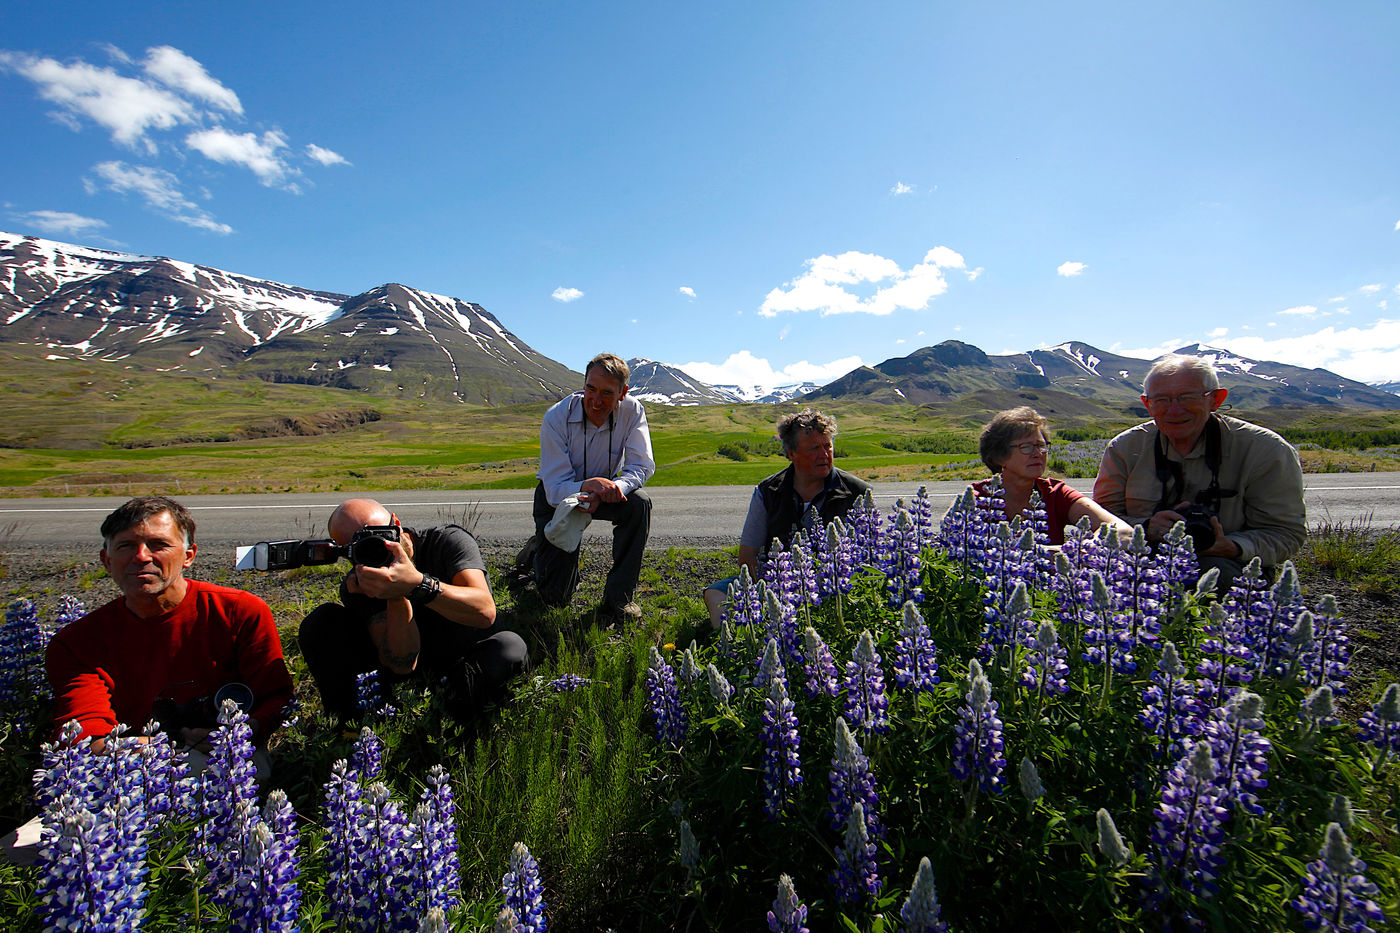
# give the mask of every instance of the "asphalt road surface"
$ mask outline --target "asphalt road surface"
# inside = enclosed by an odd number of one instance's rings
[[[192,511],[198,526],[197,540],[209,558],[225,548],[232,562],[234,547],[263,541],[323,537],[328,513],[349,493],[291,494],[184,496],[178,498]],[[532,490],[418,490],[364,493],[380,500],[411,527],[454,522],[473,528],[483,545],[519,545],[532,533]],[[736,542],[753,487],[660,487],[648,487],[654,503],[651,546],[716,547]],[[0,499],[0,547],[83,546],[100,547],[99,524],[126,497]],[[1369,518],[1376,527],[1400,527],[1400,473],[1305,474],[1307,515],[1310,525]],[[877,500],[886,508],[900,497],[913,497],[919,483],[884,483],[875,485]],[[967,486],[965,481],[927,483],[940,511]],[[612,526],[599,522],[587,530],[584,540],[604,540]],[[1086,493],[1092,486],[1092,479],[1074,480],[1070,484]]]

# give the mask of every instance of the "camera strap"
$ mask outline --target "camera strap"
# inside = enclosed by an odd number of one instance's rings
[[[581,420],[582,456],[582,481],[590,478],[587,466],[587,457],[589,441],[587,429],[589,423],[586,411],[582,410],[582,401],[580,401],[581,412],[582,416]],[[606,465],[610,468],[615,424],[615,412],[610,412],[608,418],[608,456]]]
[[[1222,458],[1222,437],[1219,417],[1212,412],[1205,427],[1205,462],[1211,474],[1211,481],[1208,487],[1196,495],[1196,502],[1218,512],[1221,499],[1238,495],[1237,490],[1225,490],[1220,487],[1219,474]],[[1153,511],[1174,510],[1185,498],[1185,482],[1182,462],[1169,459],[1166,450],[1167,440],[1159,430],[1154,447],[1156,474],[1162,485],[1162,495]]]

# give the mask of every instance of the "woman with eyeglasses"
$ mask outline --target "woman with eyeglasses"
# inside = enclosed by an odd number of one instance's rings
[[[1048,437],[1048,421],[1032,408],[1024,406],[999,412],[983,430],[979,439],[979,454],[991,472],[1000,474],[1007,520],[1024,513],[1029,507],[1032,491],[1038,492],[1046,510],[1048,535],[1051,545],[1063,545],[1065,526],[1075,524],[1086,515],[1097,524],[1112,524],[1124,536],[1132,535],[1131,527],[1088,497],[1061,481],[1044,478],[1051,447]],[[992,480],[972,484],[978,496],[990,493]]]

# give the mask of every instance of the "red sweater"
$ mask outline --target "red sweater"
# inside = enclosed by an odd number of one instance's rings
[[[178,704],[213,694],[221,685],[237,681],[250,687],[256,700],[249,716],[259,722],[258,739],[260,743],[280,725],[282,713],[294,690],[270,609],[262,599],[244,591],[188,579],[187,595],[176,608],[150,619],[133,615],[120,597],[64,627],[51,639],[46,656],[47,674],[53,690],[55,729],[76,718],[86,736],[107,736],[119,721],[138,731],[145,726],[156,700],[166,696]]]

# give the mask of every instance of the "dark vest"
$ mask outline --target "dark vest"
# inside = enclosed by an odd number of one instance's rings
[[[762,498],[767,519],[764,548],[776,537],[788,547],[802,515],[793,487],[793,467],[790,467],[761,481],[757,486]],[[824,499],[818,509],[823,526],[836,517],[844,517],[871,488],[868,483],[848,473],[833,467],[832,478]]]

